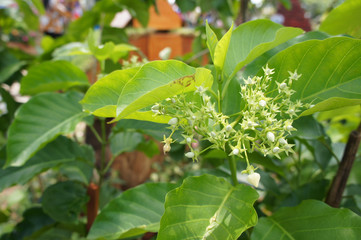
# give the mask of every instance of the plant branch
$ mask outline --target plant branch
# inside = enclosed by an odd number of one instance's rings
[[[335,177],[334,177],[333,181],[326,198],[325,202],[329,205],[333,207],[339,207],[341,202],[342,196],[353,164],[360,144],[361,138],[361,122],[357,129],[350,133],[342,159]]]
[[[229,162],[229,166],[230,168],[232,181],[234,186],[238,185],[237,173],[236,162],[235,156],[234,155],[229,158],[228,157]]]

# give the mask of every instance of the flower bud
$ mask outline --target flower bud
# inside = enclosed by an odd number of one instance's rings
[[[265,107],[266,105],[266,101],[265,100],[261,100],[260,99],[259,104],[261,107]]]
[[[171,150],[171,148],[170,144],[166,144],[163,146],[163,150],[164,154],[165,154]]]
[[[237,148],[233,149],[232,154],[234,155],[238,155],[240,151],[238,150],[240,149]]]
[[[178,123],[178,119],[177,118],[174,118],[170,119],[168,123],[169,125],[173,125],[173,126],[177,124]]]
[[[227,133],[228,132],[232,131],[232,129],[233,129],[231,125],[227,125],[226,128]]]
[[[287,144],[287,142],[284,138],[280,138],[279,141],[280,144],[285,145]]]
[[[281,83],[279,86],[280,89],[283,89],[287,87],[287,84],[285,83]]]
[[[186,140],[187,143],[191,143],[192,141],[193,140],[189,137],[187,137]]]
[[[247,177],[247,179],[248,183],[249,183],[255,187],[258,187],[260,179],[260,174],[254,172],[250,174]]]
[[[275,135],[271,132],[267,132],[267,139],[272,142],[276,141],[275,140]]]
[[[272,151],[274,152],[272,153],[276,153],[279,152],[280,148],[278,147],[274,147]]]
[[[184,155],[188,158],[192,158],[196,155],[192,152],[188,152]]]

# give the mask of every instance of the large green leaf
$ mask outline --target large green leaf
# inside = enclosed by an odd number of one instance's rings
[[[257,215],[253,205],[254,202],[258,197],[257,191],[249,186],[241,184],[233,186],[223,178],[219,178],[211,175],[203,175],[199,177],[190,177],[184,180],[182,186],[168,193],[166,198],[165,207],[165,212],[161,220],[158,240],[167,239],[218,239],[222,240],[233,239],[237,239],[243,231],[253,226],[257,223]]]
[[[281,239],[288,240],[286,239],[294,240],[313,239],[322,240],[337,239],[358,240],[361,234],[361,217],[352,212],[348,209],[339,209],[333,208],[320,201],[312,200],[307,200],[295,207],[291,207],[283,208],[276,212],[272,216],[265,218],[261,218],[253,231],[251,239],[257,240],[261,239],[268,240]]]
[[[361,97],[361,40],[357,40],[344,37],[336,37],[323,40],[312,40],[297,44],[279,53],[270,59],[269,63],[270,67],[275,68],[276,72],[274,79],[270,87],[270,91],[276,92],[276,86],[275,81],[281,82],[289,76],[289,71],[296,71],[302,75],[298,80],[293,82],[292,88],[296,91],[292,96],[293,99],[297,99],[305,102],[316,104],[315,109],[323,111],[333,109],[336,107],[349,106],[351,103],[358,104]],[[312,109],[307,113],[313,113]]]
[[[27,95],[33,95],[41,92],[56,91],[60,90],[64,91],[70,88],[77,86],[88,86],[89,84],[87,77],[81,70],[72,64],[66,61],[50,61],[48,62],[44,62],[38,65],[36,65],[30,68],[28,74],[22,79],[21,86],[21,93]]]
[[[80,213],[85,205],[88,201],[87,190],[83,185],[77,182],[71,181],[67,181],[65,182],[59,182],[47,188],[44,192],[42,196],[42,206],[45,213],[46,213],[55,220],[61,222],[77,222],[79,213]]]
[[[361,1],[348,0],[343,3],[331,11],[324,21],[320,24],[320,30],[334,35],[343,34],[348,34],[354,37],[359,38],[361,37],[361,18],[358,16],[361,11]]]
[[[257,57],[280,44],[301,34],[302,34],[303,30],[298,28],[284,27],[271,21],[262,19],[264,20],[257,20],[248,22],[239,26],[233,31],[224,65],[224,69],[223,71],[227,78],[231,78],[244,66],[249,63]]]
[[[24,184],[34,177],[36,175],[51,168],[58,166],[62,164],[68,164],[73,162],[79,160],[83,162],[92,162],[92,159],[84,159],[88,156],[93,154],[91,149],[87,147],[82,147],[78,144],[65,137],[59,137],[54,141],[50,143],[43,149],[36,153],[25,165],[18,167],[9,167],[5,169],[0,169],[0,191],[6,188],[16,184]]]
[[[103,117],[116,117],[116,121],[122,118],[132,118],[152,121],[167,122],[161,118],[156,118],[152,112],[138,112],[136,111],[183,92],[194,91],[196,86],[210,87],[212,83],[212,77],[209,70],[202,68],[196,69],[178,61],[172,60],[167,61],[156,61],[146,64],[141,68],[134,68],[116,71],[99,80],[90,88],[81,102],[85,110],[95,115]]]
[[[26,103],[21,106],[18,111],[12,124],[9,129],[7,147],[7,159],[6,166],[19,166],[23,164],[40,149],[44,147],[49,142],[59,135],[71,132],[75,129],[76,124],[89,114],[83,112],[81,106],[78,102],[81,98],[82,94],[74,92],[70,92],[65,94],[51,93],[46,93],[40,94],[32,98]]]
[[[142,134],[138,132],[128,131],[124,131],[126,132],[119,132],[115,133],[110,136],[110,147],[112,154],[112,155],[116,156],[124,152],[127,152],[134,151],[137,147],[144,139]]]
[[[169,60],[165,61],[156,61],[143,65],[133,78],[129,79],[123,87],[117,103],[117,121],[136,111],[172,96],[182,93],[196,90],[196,86],[202,86],[205,88],[211,87],[213,80],[210,70],[203,68],[194,68],[189,66],[182,62],[174,60]]]
[[[116,117],[116,109],[118,98],[121,93],[123,88],[127,81],[133,77],[139,70],[139,68],[132,68],[128,69],[115,71],[108,75],[100,79],[94,84],[89,88],[81,102],[82,105],[85,110],[97,116],[104,117]]]
[[[165,194],[176,187],[176,184],[166,183],[147,183],[123,192],[119,197],[113,199],[101,212],[97,217],[88,235],[88,239],[121,239],[139,235],[149,231],[152,232],[157,232],[159,228],[159,223],[164,210],[164,204]]]

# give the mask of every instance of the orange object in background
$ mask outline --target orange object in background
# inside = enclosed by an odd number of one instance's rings
[[[147,27],[152,29],[165,31],[163,30],[171,30],[176,29],[182,27],[182,21],[180,17],[177,13],[173,11],[172,7],[168,2],[167,0],[157,0],[156,2],[157,4],[158,14],[155,10],[154,6],[151,6],[149,13],[150,15],[149,21]],[[136,20],[133,22],[133,26],[137,28],[138,27],[142,27],[140,23]]]

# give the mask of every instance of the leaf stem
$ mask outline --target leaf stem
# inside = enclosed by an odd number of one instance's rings
[[[236,160],[234,155],[232,155],[229,159],[228,157],[229,162],[229,166],[230,168],[232,181],[234,186],[238,185],[237,174]]]
[[[105,120],[103,117],[101,120],[100,118],[101,124],[101,157],[100,162],[101,160],[100,166],[100,173],[99,186],[101,186],[104,176],[106,172],[104,172],[106,159],[106,144],[107,146],[106,137],[106,125]]]

